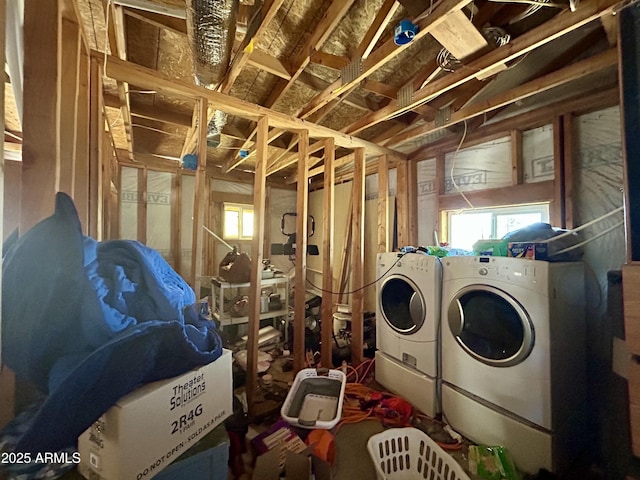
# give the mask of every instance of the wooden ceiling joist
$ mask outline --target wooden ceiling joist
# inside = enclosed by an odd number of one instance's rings
[[[565,11],[538,27],[531,30],[504,46],[494,50],[469,63],[466,67],[428,84],[420,90],[414,92],[412,101],[407,105],[400,107],[397,101],[392,101],[385,107],[378,111],[364,117],[341,131],[346,133],[354,134],[397,115],[412,109],[438,96],[459,86],[501,63],[505,63],[516,59],[525,54],[603,16],[611,14],[616,4],[615,0],[584,0],[576,12]]]
[[[615,66],[617,62],[617,49],[610,49],[606,51],[529,82],[485,100],[477,102],[452,113],[449,121],[437,126],[434,121],[395,136],[388,144],[396,146],[405,142],[470,119],[512,103],[542,92],[609,67]]]
[[[304,118],[308,116],[318,109],[338,96],[353,85],[358,84],[372,73],[388,62],[406,49],[413,43],[418,41],[429,33],[436,26],[443,22],[446,14],[453,10],[462,9],[465,5],[469,3],[469,0],[442,0],[424,19],[418,22],[419,30],[414,37],[412,42],[399,46],[395,44],[393,39],[389,39],[381,46],[373,51],[362,63],[360,74],[347,83],[343,84],[340,78],[324,91],[314,97],[303,109],[300,116]]]
[[[272,90],[264,105],[270,108],[275,105],[278,100],[288,91],[298,77],[310,62],[310,58],[312,53],[320,48],[342,19],[351,7],[355,0],[332,0],[331,5],[326,9],[322,18],[317,24],[305,44],[301,47],[291,63],[292,67],[291,72],[291,79],[287,81],[281,79]]]
[[[264,104],[267,108],[273,107],[285,94],[299,77],[310,62],[310,59],[313,52],[318,50],[337,26],[349,9],[355,0],[333,0],[330,6],[326,9],[322,18],[316,25],[313,31],[303,46],[299,48],[297,53],[291,62],[291,77],[287,80],[281,78],[272,89],[270,94]],[[227,164],[233,165],[233,169],[245,160],[239,154],[235,154],[235,159],[230,159]]]
[[[158,72],[133,63],[124,61],[112,56],[108,56],[106,75],[111,78],[141,86],[147,88],[151,88],[159,93],[171,96],[176,96],[194,99],[201,97],[205,97],[217,108],[228,114],[255,121],[264,116],[269,116],[269,124],[275,128],[291,131],[308,130],[311,137],[318,138],[335,137],[336,145],[349,149],[363,147],[369,155],[378,155],[385,154],[398,158],[406,158],[404,154],[375,144],[360,138],[346,135],[326,127],[309,122],[257,105],[217,92],[176,80],[171,80],[158,75]],[[102,53],[93,51],[92,55],[101,60],[105,57]]]

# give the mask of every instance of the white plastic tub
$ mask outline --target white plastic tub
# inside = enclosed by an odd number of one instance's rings
[[[317,369],[309,368],[302,370],[298,373],[281,409],[281,415],[290,424],[304,428],[315,429],[331,429],[340,422],[346,382],[346,376],[342,371],[333,369]]]

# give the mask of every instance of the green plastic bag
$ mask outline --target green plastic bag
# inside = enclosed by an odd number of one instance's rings
[[[488,480],[519,480],[519,476],[516,469],[510,453],[504,447],[498,446],[483,446],[473,445],[469,447],[469,470],[474,474]]]

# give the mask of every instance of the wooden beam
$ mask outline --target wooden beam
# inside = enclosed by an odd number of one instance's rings
[[[102,190],[102,153],[103,148],[102,137],[104,133],[104,106],[102,101],[103,79],[101,65],[96,58],[91,58],[90,98],[89,133],[89,222],[88,230],[90,235],[97,240],[102,240],[102,227],[103,223],[101,206]]]
[[[146,221],[147,217],[148,201],[147,195],[148,175],[148,171],[146,167],[137,169],[137,189],[140,196],[137,206],[137,224],[136,239],[143,244],[147,244],[147,225]]]
[[[402,162],[397,165],[396,209],[397,211],[396,219],[397,223],[397,242],[399,247],[410,245],[409,232],[409,220],[408,175],[408,167],[407,162]]]
[[[522,131],[514,128],[511,132],[511,154],[512,176],[512,185],[518,185],[524,183],[523,152],[523,140]]]
[[[187,27],[185,18],[179,18],[140,10],[126,9],[124,11],[126,15],[156,27],[162,29],[181,35],[187,35]],[[120,5],[115,5],[120,7]]]
[[[270,126],[285,130],[296,131],[302,129],[308,130],[310,137],[319,138],[334,137],[337,146],[349,149],[365,148],[367,154],[376,155],[387,154],[395,158],[404,159],[406,155],[359,138],[341,133],[326,127],[318,125],[257,105],[252,104],[230,96],[180,81],[167,79],[158,75],[156,71],[109,56],[107,63],[107,76],[144,87],[150,87],[162,94],[180,96],[190,98],[204,97],[217,108],[229,114],[243,118],[256,121],[263,116],[268,116]],[[103,58],[100,52],[92,52],[97,59]]]
[[[349,64],[349,59],[345,57],[340,56],[316,50],[313,50],[310,57],[310,62],[316,64],[320,65],[336,70],[340,70]]]
[[[55,0],[45,2],[26,2],[24,17],[24,84],[23,117],[23,165],[20,222],[20,234],[24,233],[41,220],[54,212],[55,194],[59,184],[60,155],[59,132],[59,111],[58,84],[60,73],[58,46],[60,24],[58,17],[59,2]]]
[[[60,99],[60,175],[59,190],[67,193],[74,199],[77,137],[78,124],[77,119],[77,114],[79,103],[79,84],[80,50],[81,44],[78,24],[62,17],[61,28],[60,48],[65,54],[61,56],[61,80],[58,85]]]
[[[291,80],[291,75],[283,63],[278,59],[263,51],[255,48],[251,53],[247,62],[247,63],[267,72],[286,80]]]
[[[296,207],[296,233],[295,274],[294,315],[293,336],[294,370],[298,371],[305,367],[305,304],[306,300],[307,260],[308,212],[308,183],[306,179],[309,139],[307,130],[301,130],[299,134],[299,146],[298,177],[302,180],[298,183]]]
[[[88,234],[89,222],[89,128],[78,128],[76,139],[76,155],[74,189],[74,200],[84,234]],[[77,121],[77,126],[89,125],[90,96],[90,92],[89,88],[91,71],[90,60],[87,52],[81,49],[79,61],[78,74],[78,98]]]
[[[407,161],[407,216],[408,238],[408,245],[418,245],[418,201],[417,168],[417,162],[413,161]]]
[[[505,106],[575,80],[606,68],[613,67],[617,62],[617,49],[610,49],[586,59],[575,63],[559,70],[516,87],[508,91],[484,100],[476,102],[451,114],[449,121],[439,124],[433,121],[406,131],[394,137],[386,144],[396,146],[419,137],[451,126]]]
[[[199,132],[198,139],[197,168],[195,174],[195,182],[192,245],[192,255],[191,284],[194,289],[197,298],[199,298],[200,292],[200,276],[203,274],[202,269],[204,236],[203,229],[205,214],[204,210],[206,205],[205,196],[205,189],[208,189],[206,180],[207,158],[207,126],[206,122],[208,109],[208,102],[206,98],[201,98],[198,103],[198,128]]]
[[[384,253],[390,251],[388,237],[389,225],[388,202],[389,185],[388,176],[388,166],[387,157],[383,155],[378,160],[378,225],[377,234],[378,244],[377,253]]]
[[[618,87],[602,91],[597,91],[588,95],[581,94],[575,97],[501,120],[491,124],[480,127],[468,133],[464,143],[468,146],[485,142],[489,138],[498,138],[507,134],[514,127],[523,130],[534,128],[547,124],[556,116],[572,112],[579,114],[587,113],[610,107],[619,104]],[[439,150],[454,151],[459,141],[459,136],[450,136],[426,146],[420,147],[414,151],[409,153],[409,160],[421,160],[437,155]]]
[[[255,410],[258,375],[258,342],[260,323],[260,299],[261,293],[260,289],[262,273],[263,242],[265,219],[266,165],[268,144],[267,139],[269,125],[267,116],[258,120],[257,143],[258,147],[256,159],[256,172],[254,182],[254,228],[252,246],[251,281],[249,291],[249,307],[247,354],[247,374],[245,386],[250,417],[254,414]],[[304,317],[303,319],[303,335],[304,333]]]
[[[363,352],[364,338],[363,334],[364,312],[364,230],[365,212],[364,208],[365,196],[365,159],[364,150],[360,148],[355,150],[354,169],[354,177],[352,189],[352,236],[351,240],[352,288],[353,293],[352,300],[351,339],[350,345],[351,349],[351,363],[358,366],[363,360]]]
[[[465,192],[465,195],[472,204],[477,208],[484,208],[522,203],[548,202],[553,200],[554,196],[554,180],[549,181],[528,183],[517,186],[513,186],[490,189],[481,191]],[[439,206],[440,210],[454,210],[464,208],[468,208],[468,203],[457,193],[455,194],[439,195]]]
[[[333,277],[335,202],[335,145],[332,139],[326,139],[324,150],[324,182],[323,205],[323,243],[322,278],[321,329],[321,362],[323,367],[332,368],[333,327],[334,285]]]
[[[432,29],[431,33],[435,39],[453,55],[457,60],[462,60],[483,49],[489,45],[483,36],[468,18],[462,10],[453,10],[446,15],[443,21]]]
[[[404,51],[408,47],[413,45],[419,40],[428,34],[432,29],[443,21],[446,14],[453,10],[460,9],[464,7],[470,0],[442,0],[433,10],[429,15],[418,23],[419,29],[412,42],[399,46],[395,44],[392,38],[388,40],[381,46],[370,54],[362,63],[361,73],[344,85],[340,78],[324,91],[314,97],[301,112],[300,116],[304,118],[312,113],[341,94],[346,90],[355,84],[358,84],[372,73]]]
[[[362,59],[367,59],[367,58],[375,46],[390,21],[397,11],[401,4],[396,0],[385,0],[375,17],[373,22],[367,31],[363,39],[360,43],[356,52]]]
[[[266,30],[276,15],[284,0],[265,0],[262,5],[262,8],[259,15],[255,21],[258,23],[254,31],[253,36],[245,36],[236,54],[232,60],[225,76],[219,87],[219,91],[223,93],[228,93],[231,89],[235,81],[244,67],[248,62],[251,54],[250,49],[246,48],[254,38],[259,38]],[[247,30],[252,32],[252,28]]]
[[[401,108],[395,100],[385,107],[359,120],[341,131],[353,134],[387,119],[405,112],[465,83],[483,72],[493,69],[496,65],[514,60],[529,52],[612,12],[617,2],[613,0],[584,0],[576,12],[563,12],[540,26],[533,29],[517,38],[507,45],[494,50],[471,62],[463,69],[458,70],[443,78],[433,81],[420,90],[414,92],[412,101]]]
[[[554,172],[554,188],[553,201],[551,205],[550,220],[550,224],[565,228],[565,215],[564,210],[565,202],[564,167],[564,124],[562,115],[558,115],[553,118],[553,138]]]
[[[271,108],[290,89],[294,82],[306,67],[309,63],[312,52],[320,48],[342,19],[354,2],[354,0],[332,0],[328,8],[324,11],[324,15],[315,25],[314,29],[309,36],[305,44],[296,49],[297,50],[291,64],[291,79],[287,81],[283,80],[279,80],[272,90],[264,105]]]
[[[574,195],[573,195],[575,183],[574,172],[574,163],[577,157],[575,143],[576,142],[573,130],[573,115],[569,114],[563,116],[563,143],[564,159],[563,166],[564,200],[565,228],[572,229],[577,226],[575,215]]]
[[[105,18],[110,18],[108,35],[111,49],[119,59],[127,60],[127,51],[126,32],[123,9],[122,5],[112,4],[103,0],[105,13]],[[126,135],[129,154],[129,158],[133,160],[133,153],[134,149],[130,102],[129,87],[127,83],[118,81],[117,86],[118,95],[120,102],[121,115]]]

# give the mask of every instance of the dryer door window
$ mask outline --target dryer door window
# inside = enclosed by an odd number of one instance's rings
[[[380,310],[385,321],[396,331],[403,334],[410,334],[420,329],[424,322],[426,315],[426,307],[423,297],[415,283],[408,278],[400,275],[391,275],[384,280],[380,288],[379,296]]]
[[[527,314],[518,302],[501,290],[485,285],[471,285],[459,291],[449,306],[448,315],[449,326],[453,335],[465,351],[477,360],[489,365],[505,367],[520,363],[530,354],[534,341],[534,332],[532,324]]]

